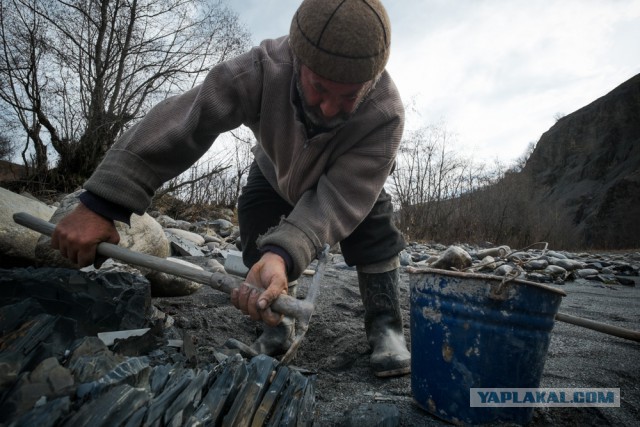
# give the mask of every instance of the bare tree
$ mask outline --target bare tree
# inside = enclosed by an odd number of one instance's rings
[[[41,135],[42,121],[48,121],[43,117],[38,117],[42,112],[42,83],[38,76],[38,71],[43,61],[45,25],[44,20],[29,8],[36,5],[36,0],[22,7],[22,3],[3,0],[0,6],[0,34],[2,45],[2,63],[0,67],[0,100],[5,103],[3,111],[12,115],[2,115],[6,121],[10,117],[19,122],[28,137],[22,151],[22,157],[26,167],[35,166],[35,173],[41,173],[46,171],[48,163],[47,146]],[[34,155],[32,159],[26,158],[32,142]]]
[[[168,194],[183,202],[194,205],[213,205],[222,206],[233,209],[236,205],[242,188],[246,181],[246,177],[253,159],[251,148],[255,143],[255,139],[248,129],[242,127],[223,136],[220,144],[216,144],[216,151],[207,155],[189,169],[179,176],[166,183],[156,194],[156,199]]]
[[[225,172],[229,170],[232,166],[230,157],[215,156],[209,158],[201,159],[184,173],[165,183],[162,188],[157,191],[155,197],[159,198],[167,194],[169,194],[188,204],[201,204],[216,203],[220,186],[218,184],[221,176],[225,176]]]
[[[232,180],[234,191],[231,198],[232,205],[235,206],[240,195],[242,187],[246,182],[246,178],[253,160],[253,156],[251,149],[256,143],[255,139],[249,130],[245,128],[240,128],[234,132],[230,132],[234,140],[233,150],[234,154],[235,175]],[[227,203],[229,206],[231,203]]]
[[[13,155],[14,151],[14,146],[9,138],[1,134],[0,135],[0,160],[10,160]]]
[[[433,230],[439,227],[447,214],[440,202],[459,195],[464,191],[463,183],[469,164],[454,152],[453,147],[455,139],[442,123],[425,127],[410,133],[402,143],[398,154],[396,170],[391,176],[390,190],[400,207],[400,225],[406,233],[410,233],[417,237],[423,237],[433,234]]]
[[[48,143],[56,151],[58,175],[68,178],[77,175],[80,182],[94,170],[106,151],[126,127],[144,115],[151,105],[168,96],[192,88],[213,65],[245,50],[250,36],[239,23],[237,16],[218,1],[204,0],[2,0],[0,19],[1,46],[3,54],[0,70],[0,102],[10,107],[14,114],[4,120],[19,120],[36,152],[36,165],[41,170],[46,169],[50,161],[47,151]]]

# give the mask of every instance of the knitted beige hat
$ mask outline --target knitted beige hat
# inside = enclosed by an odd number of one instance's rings
[[[295,54],[303,64],[319,75],[333,81],[343,83],[362,83],[373,79],[383,71],[389,56],[390,44],[390,25],[388,15],[379,0],[304,0],[293,17],[290,32],[290,44]]]

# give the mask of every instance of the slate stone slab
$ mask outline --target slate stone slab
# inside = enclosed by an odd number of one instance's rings
[[[167,330],[161,322],[150,326],[146,316],[149,292],[148,284],[142,277],[124,273],[87,273],[65,269],[13,269],[0,272],[0,383],[0,425],[15,426],[132,426],[271,425],[312,425],[315,405],[314,377],[309,378],[265,355],[257,355],[248,361],[236,352],[217,365],[198,366],[194,347],[173,364],[158,364],[163,358],[151,353],[167,354],[171,349],[157,344],[166,341]],[[104,330],[117,330],[124,327],[151,326],[146,335],[118,341],[108,348],[98,337],[84,335]]]
[[[262,354],[253,358],[248,366],[249,372],[246,382],[238,394],[228,414],[224,417],[222,425],[231,427],[241,425],[249,425],[264,394],[268,386],[268,382],[271,377],[277,363],[276,360],[268,356]]]
[[[78,322],[78,336],[95,335],[99,332],[142,328],[150,316],[151,306],[151,299],[148,281],[144,277],[127,273],[110,272],[104,273],[98,272],[86,273],[78,270],[58,268],[0,269],[0,307],[20,302],[28,298],[33,298],[40,304],[46,313],[72,318]]]

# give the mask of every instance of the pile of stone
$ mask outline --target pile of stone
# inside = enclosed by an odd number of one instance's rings
[[[78,203],[77,194],[69,195],[55,207],[0,189],[0,268],[11,268],[0,272],[0,285],[5,299],[0,304],[0,424],[13,425],[163,425],[236,425],[242,418],[254,417],[258,425],[311,423],[314,403],[314,378],[278,364],[276,360],[260,356],[248,362],[239,354],[216,353],[216,359],[195,364],[184,336],[172,327],[170,317],[157,312],[150,302],[151,296],[177,296],[192,294],[203,285],[162,273],[129,267],[111,260],[98,269],[71,270],[68,263],[49,247],[49,239],[14,223],[12,213],[24,211],[55,223]],[[634,286],[640,275],[640,253],[575,253],[547,249],[546,245],[516,250],[504,245],[453,245],[410,243],[400,255],[402,266],[437,268],[518,277],[533,281],[559,285],[572,280],[598,281],[608,286],[623,285]],[[247,270],[241,263],[239,229],[227,218],[189,222],[158,214],[132,217],[131,227],[120,224],[121,246],[214,272],[225,272],[242,276]],[[34,301],[34,289],[27,285],[38,277],[46,277],[48,283],[66,283],[73,291],[64,292],[49,285],[44,288],[55,293]],[[97,332],[143,329],[143,334],[107,343],[97,339]],[[104,283],[89,293],[85,286],[100,277],[109,277],[109,283],[127,282],[124,290],[113,291]],[[346,265],[335,245],[330,261],[334,269],[355,269]],[[6,286],[6,278],[25,273],[18,281],[20,286]],[[13,268],[24,265],[55,268]],[[53,272],[60,272],[67,279],[57,279]],[[127,303],[123,305],[111,305],[106,301]]]
[[[521,278],[537,282],[561,284],[567,281],[579,279],[598,281],[605,284],[634,286],[640,273],[640,253],[573,253],[566,251],[548,250],[545,244],[537,244],[532,248],[517,250],[504,245],[487,244],[480,246],[465,244],[449,246],[413,242],[401,254],[401,264],[405,266],[453,269],[504,276],[517,274]],[[157,213],[140,216],[132,215],[131,228],[119,223],[120,245],[130,249],[215,272],[226,272],[241,276],[247,273],[241,262],[239,228],[227,218],[189,222]],[[24,210],[55,223],[78,203],[78,192],[65,197],[55,209],[0,188],[4,202],[0,206],[0,230],[11,230],[0,234],[0,253],[7,259],[19,259],[35,265],[73,267],[49,247],[49,239],[14,223],[10,215],[17,211]],[[133,270],[118,263],[108,262],[101,270],[127,270],[141,274],[151,282],[152,296],[176,296],[192,294],[203,285],[162,273],[141,269]],[[337,269],[348,268],[339,254],[339,244],[333,247],[332,262]],[[29,237],[18,239],[22,234]],[[23,239],[27,243],[19,244]]]
[[[263,355],[247,360],[240,353],[221,349],[206,361],[196,358],[188,337],[175,327],[173,319],[158,311],[151,303],[151,297],[189,295],[201,288],[201,284],[161,273],[128,266],[113,260],[106,261],[97,271],[93,266],[78,271],[50,247],[50,239],[13,222],[13,213],[24,211],[54,224],[76,206],[78,193],[67,196],[54,207],[0,188],[0,260],[0,304],[0,426],[133,425],[312,425],[315,402],[315,377],[280,364],[277,360]],[[211,271],[225,271],[224,265],[232,266],[231,273],[242,275],[238,229],[227,218],[191,223],[160,215],[132,216],[131,227],[117,223],[122,247]],[[114,335],[122,339],[105,338]]]
[[[168,216],[157,214],[156,219],[147,213],[141,216],[131,215],[131,227],[121,223],[115,223],[121,238],[119,245],[132,250],[215,272],[225,272],[224,265],[229,254],[236,265],[237,264],[239,244],[239,229],[226,218],[192,223],[173,219]],[[54,206],[49,206],[27,195],[19,195],[0,187],[0,268],[9,268],[19,266],[28,266],[74,268],[70,262],[59,255],[58,251],[51,249],[49,238],[15,223],[12,218],[14,213],[25,212],[55,224],[78,204],[78,192],[68,195]],[[151,285],[152,296],[165,297],[189,295],[198,290],[202,285],[188,280],[145,269],[129,267],[117,262],[109,261],[101,267],[101,271],[126,271],[142,275],[148,279]],[[232,273],[243,274],[242,270],[233,269]],[[83,271],[91,271],[93,267],[88,267]]]
[[[573,253],[566,251],[547,250],[546,245],[542,248],[515,250],[506,245],[481,247],[466,245],[456,245],[448,247],[436,244],[428,245],[413,242],[401,255],[401,263],[406,266],[451,269],[460,271],[477,272],[500,276],[517,276],[523,279],[544,283],[562,284],[566,282],[580,279],[599,282],[609,285],[619,285],[634,286],[640,273],[640,252],[622,253]]]
[[[217,354],[219,361],[205,361],[198,363],[190,357],[188,347],[175,338],[182,338],[169,317],[155,310],[151,303],[148,281],[139,275],[121,272],[88,272],[59,268],[17,268],[0,271],[0,426],[109,426],[286,425],[312,425],[315,404],[315,376],[302,374],[263,354],[246,361],[239,353]],[[123,330],[144,332],[120,339],[108,339]]]

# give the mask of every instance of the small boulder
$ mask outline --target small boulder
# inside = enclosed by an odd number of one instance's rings
[[[233,232],[233,228],[234,228],[233,224],[229,221],[224,219],[217,219],[208,223],[216,232],[216,233],[222,237],[226,237],[230,236]]]
[[[36,259],[35,250],[40,234],[14,222],[13,218],[13,214],[20,212],[25,212],[37,217],[48,221],[55,212],[55,208],[49,206],[41,202],[17,194],[0,187],[0,259],[3,260],[0,266],[8,267],[22,264],[23,265],[35,264]]]
[[[183,229],[177,228],[168,228],[164,231],[171,233],[180,237],[181,238],[189,241],[197,246],[203,246],[205,243],[205,238],[199,234],[188,231]]]
[[[472,259],[469,253],[460,247],[458,246],[451,246],[445,250],[440,257],[431,264],[432,269],[433,268],[449,270],[450,269],[460,270],[472,266]]]
[[[531,259],[524,264],[524,269],[529,270],[543,270],[548,267],[549,263],[547,260],[543,259]]]

